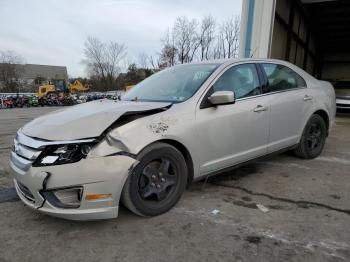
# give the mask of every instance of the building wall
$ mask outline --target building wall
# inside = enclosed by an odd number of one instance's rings
[[[64,66],[39,65],[34,64],[15,64],[15,68],[18,73],[18,78],[16,81],[19,85],[19,89],[26,92],[31,91],[35,91],[40,83],[33,82],[39,77],[46,80],[58,79],[62,79],[66,80],[68,79],[67,68]],[[0,81],[0,89],[2,88],[2,84]]]
[[[25,81],[30,79],[32,80],[38,77],[40,77],[48,79],[68,79],[67,68],[64,66],[60,66],[42,65],[30,64],[27,64],[19,66],[23,67],[23,73],[22,77]]]
[[[313,32],[311,31],[306,18],[307,12],[297,1],[285,0],[278,0],[276,3],[275,19],[273,31],[273,36],[271,57],[274,58],[286,60],[291,62],[302,68],[312,74],[316,74],[316,55],[317,51],[315,45]]]
[[[270,51],[270,45],[272,34],[272,29],[274,18],[273,16],[275,7],[275,0],[243,0],[242,7],[242,13],[240,43],[240,57],[250,57],[265,58],[269,57]],[[251,27],[251,34],[250,32]]]
[[[316,50],[312,33],[309,29],[305,17],[305,12],[296,0],[243,0],[240,56],[245,57],[272,58],[290,61],[312,74],[316,74]],[[254,1],[253,21],[249,21],[249,8]],[[249,36],[249,24],[252,27],[251,36]],[[245,40],[251,38],[251,45]],[[250,52],[246,52],[248,48]]]

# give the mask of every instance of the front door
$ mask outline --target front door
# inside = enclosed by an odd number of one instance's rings
[[[196,112],[196,125],[198,136],[200,163],[200,168],[201,174],[210,173],[251,159],[266,154],[269,129],[269,96],[262,96],[260,84],[255,64],[251,63],[247,63],[233,66],[228,69],[218,78],[205,96]],[[207,102],[207,97],[215,91],[234,91],[236,98],[235,104],[212,106]]]

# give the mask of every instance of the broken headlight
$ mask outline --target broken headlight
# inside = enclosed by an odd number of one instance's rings
[[[85,144],[78,144],[56,145],[52,145],[47,147],[39,156],[33,164],[33,166],[43,166],[58,165],[78,162],[79,161],[84,158],[88,155],[91,149],[94,144],[92,143],[87,143]]]

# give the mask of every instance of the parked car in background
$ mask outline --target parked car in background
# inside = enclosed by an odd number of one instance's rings
[[[335,89],[336,97],[336,102],[337,108],[342,109],[350,109],[350,81],[338,81],[333,84]]]
[[[117,217],[120,201],[133,212],[142,216],[154,216],[166,212],[177,203],[189,182],[230,169],[269,154],[291,150],[298,156],[307,159],[315,158],[321,154],[334,119],[336,110],[334,89],[330,83],[316,79],[301,69],[289,63],[277,60],[253,59],[213,61],[175,66],[157,73],[138,84],[125,94],[121,101],[101,100],[75,106],[37,118],[19,130],[15,139],[10,164],[14,173],[14,185],[21,200],[30,207],[48,214],[69,219],[103,219]]]

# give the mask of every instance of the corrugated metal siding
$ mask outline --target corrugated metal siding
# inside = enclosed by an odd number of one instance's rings
[[[271,58],[287,60],[306,70],[311,74],[315,74],[315,62],[316,52],[314,42],[314,37],[305,18],[306,14],[305,15],[306,10],[301,10],[301,8],[296,1],[284,0],[278,0],[276,3],[276,8],[273,35]]]

